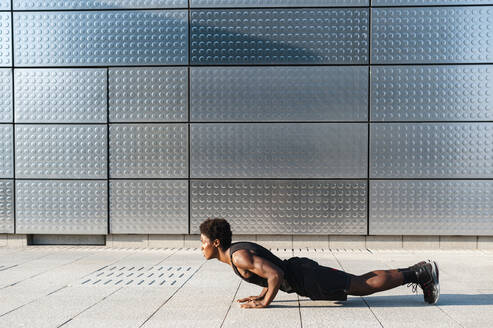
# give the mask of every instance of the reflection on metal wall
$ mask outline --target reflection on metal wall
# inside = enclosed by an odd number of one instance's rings
[[[225,7],[297,7],[314,7],[318,6],[322,7],[337,6],[343,7],[356,6],[367,6],[370,0],[191,0],[191,8],[202,7],[206,8]]]
[[[2,68],[0,71],[0,123],[8,123],[12,122],[12,94],[13,96],[12,87],[12,74],[11,69],[7,68]]]
[[[78,9],[119,9],[124,8],[128,9],[147,8],[187,8],[187,0],[144,0],[146,1],[138,0],[91,0],[87,1],[73,0],[34,0],[13,0],[14,10],[55,10]]]
[[[200,222],[210,215],[229,218],[236,234],[302,234],[493,235],[492,185],[493,177],[493,1],[479,0],[265,0],[89,0],[17,0],[0,2],[0,233],[95,234],[119,233],[164,234],[197,233]]]
[[[188,233],[188,183],[184,180],[179,181],[175,180],[161,181],[141,180],[137,181],[133,180],[119,180],[110,182],[110,201],[111,231],[114,233],[151,233],[155,234],[164,233]]]
[[[87,12],[14,12],[14,26],[15,66],[82,66],[105,65],[154,65],[187,64],[187,38],[188,32],[186,11],[91,11]],[[31,40],[38,40],[35,44]]]
[[[367,120],[368,96],[368,71],[366,67],[330,66],[332,67],[191,67],[191,117],[192,121],[337,121],[360,121]]]
[[[366,234],[367,212],[367,188],[366,181],[359,181],[341,180],[337,181],[323,180],[298,181],[274,180],[254,181],[250,180],[198,180],[191,183],[191,224],[193,228],[192,233],[199,233],[198,227],[203,219],[209,217],[228,217],[235,233],[276,234],[325,234],[329,233],[338,234]]]
[[[65,234],[105,234],[107,230],[107,181],[101,181],[39,181],[32,180],[28,181],[16,181],[16,232],[21,233],[42,233]]]
[[[493,123],[412,123],[408,124],[400,123],[379,123],[373,125],[371,131],[371,159],[370,174],[372,178],[486,178],[493,176]]]
[[[0,178],[13,178],[13,129],[12,125],[0,125]]]
[[[0,67],[7,67],[12,65],[12,49],[11,42],[12,32],[11,17],[11,13],[0,12]]]
[[[483,63],[493,61],[493,48],[490,44],[493,31],[493,7],[434,7],[432,8],[408,8],[372,9],[372,63],[379,64],[389,63],[393,64],[404,63]]]
[[[0,182],[0,233],[14,233],[14,223],[13,206],[14,202],[13,185],[13,180],[6,180],[2,179]]]
[[[462,234],[481,235],[493,235],[493,181],[446,181],[428,180],[424,181],[416,180],[406,181],[388,180],[386,181],[370,181],[370,234],[397,235],[458,235]]]
[[[106,84],[106,70],[102,69],[15,69],[15,98],[16,122],[39,123],[106,123],[107,95]]]
[[[330,178],[334,177],[355,178],[362,178],[366,176],[367,144],[366,145],[367,124],[299,124],[277,123],[275,124],[240,124],[236,125],[216,124],[192,124],[191,129],[191,178],[266,178],[270,177],[281,178]]]
[[[154,125],[118,124],[110,127],[110,176],[113,178],[184,178],[187,174],[187,130],[186,126],[182,124],[178,125]]]
[[[368,26],[369,14],[368,9],[323,9],[315,10],[293,9],[288,10],[278,9],[274,10],[265,9],[263,10],[195,10],[191,12],[191,62],[198,65],[255,64],[361,64],[368,63]]]
[[[15,164],[16,178],[44,178],[99,179],[106,178],[107,174],[106,128],[102,125],[16,125],[16,160]]]
[[[183,67],[164,67],[162,68],[113,68],[109,70],[109,97],[110,101],[109,118],[111,122],[179,122],[187,121],[188,83],[188,75],[187,68]]]
[[[459,65],[425,66],[411,65],[413,66],[393,66],[373,67],[371,78],[372,91],[371,98],[372,120],[383,121],[464,121],[493,120],[493,68],[488,65]]]

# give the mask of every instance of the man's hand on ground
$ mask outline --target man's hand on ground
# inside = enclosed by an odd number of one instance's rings
[[[238,298],[237,302],[242,303],[252,301],[258,301],[263,300],[264,297],[262,296],[250,296],[245,298],[239,299]]]
[[[247,302],[242,304],[241,307],[242,308],[264,308],[268,306],[264,305],[261,301],[254,300],[251,300]]]

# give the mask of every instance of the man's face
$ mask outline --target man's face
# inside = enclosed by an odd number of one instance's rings
[[[203,254],[204,257],[208,260],[215,257],[217,251],[216,247],[214,247],[213,243],[206,235],[202,234],[201,234],[200,238],[201,242],[201,250]]]

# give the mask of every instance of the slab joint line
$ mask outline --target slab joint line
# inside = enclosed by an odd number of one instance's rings
[[[221,323],[220,328],[222,328],[227,317],[236,297],[240,287],[242,283],[242,280],[240,280],[240,281],[233,297],[232,301],[231,301],[229,306]]]
[[[140,326],[139,324],[139,328],[146,324],[146,322],[150,320],[168,301],[172,299],[183,286],[199,271],[206,262],[204,261],[199,267],[180,287],[176,289],[177,290],[159,306]]]

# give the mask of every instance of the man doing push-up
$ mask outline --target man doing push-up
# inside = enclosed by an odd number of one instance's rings
[[[425,303],[434,304],[439,300],[439,274],[437,262],[431,261],[423,261],[406,268],[390,270],[375,270],[359,276],[332,268],[323,266],[308,258],[293,257],[287,260],[282,260],[260,245],[250,242],[239,242],[231,243],[232,233],[229,224],[225,219],[206,219],[200,226],[201,238],[201,249],[206,260],[215,258],[231,266],[236,274],[246,281],[263,287],[260,295],[239,299],[243,308],[263,308],[269,306],[279,290],[289,293],[296,293],[314,300],[333,300],[346,301],[348,295],[363,296],[390,289],[406,284],[413,286],[414,290],[419,285],[423,291]]]

